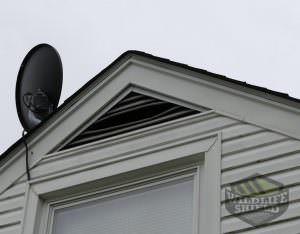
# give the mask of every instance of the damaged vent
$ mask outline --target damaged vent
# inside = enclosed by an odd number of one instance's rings
[[[168,121],[187,116],[199,113],[200,112],[188,108],[140,94],[134,92],[129,94],[102,116],[61,149],[62,150],[110,137],[120,134],[143,128]]]

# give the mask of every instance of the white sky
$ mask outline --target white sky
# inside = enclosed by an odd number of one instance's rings
[[[15,84],[19,67],[26,53],[35,45],[43,42],[53,45],[59,52],[63,61],[64,71],[64,82],[60,104],[95,75],[108,65],[123,52],[130,49],[141,50],[158,56],[164,57],[236,79],[278,91],[287,92],[292,96],[300,98],[299,80],[300,76],[300,0],[204,0],[186,0],[182,1],[172,0],[131,0],[73,1],[69,0],[59,1],[33,1],[1,0],[0,5],[0,96],[1,107],[0,124],[0,154],[21,137],[22,128],[17,116],[15,105]]]

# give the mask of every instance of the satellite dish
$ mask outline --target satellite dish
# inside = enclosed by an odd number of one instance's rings
[[[62,88],[62,80],[63,74],[62,63],[59,55],[55,48],[47,44],[40,44],[31,49],[25,57],[22,63],[18,74],[16,86],[16,103],[18,116],[23,127],[27,132],[31,130],[44,120],[57,108]]]

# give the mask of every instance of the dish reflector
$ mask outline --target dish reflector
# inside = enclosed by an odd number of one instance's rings
[[[40,44],[31,49],[24,59],[20,68],[17,79],[16,88],[16,103],[18,116],[23,127],[27,132],[33,129],[50,115],[56,109],[58,105],[62,87],[63,73],[62,63],[59,55],[55,48],[47,44]]]

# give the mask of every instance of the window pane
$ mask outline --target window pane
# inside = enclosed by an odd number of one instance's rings
[[[54,234],[187,234],[192,233],[193,197],[193,184],[192,180],[185,180],[162,185],[144,190],[135,191],[134,193],[128,193],[121,196],[99,201],[86,203],[72,208],[63,209],[56,212],[54,218]]]

